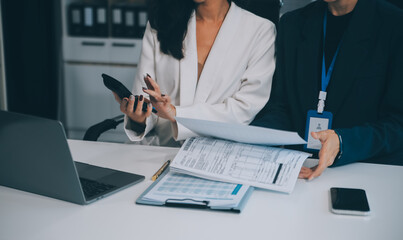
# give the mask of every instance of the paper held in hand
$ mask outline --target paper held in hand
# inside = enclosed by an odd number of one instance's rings
[[[264,146],[255,145],[204,137],[193,137],[187,139],[174,159],[171,164],[171,170],[175,172],[182,173],[208,179],[241,184],[288,193],[291,193],[298,177],[302,164],[310,154],[293,150]]]
[[[252,126],[236,123],[228,123],[211,121],[196,119],[176,117],[177,122],[200,136],[211,137],[229,140],[244,143],[270,146],[289,145],[302,144],[306,144],[306,141],[299,136],[296,132],[285,131],[267,128]]]

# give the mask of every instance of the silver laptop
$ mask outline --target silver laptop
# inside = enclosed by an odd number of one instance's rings
[[[0,185],[34,193],[78,204],[88,204],[144,180],[144,176],[86,164],[73,161],[68,145],[63,127],[61,123],[57,121],[4,111],[0,111]]]

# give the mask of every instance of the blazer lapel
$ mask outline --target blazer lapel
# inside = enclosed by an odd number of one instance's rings
[[[366,58],[370,50],[370,40],[379,22],[374,20],[375,9],[375,5],[372,0],[360,0],[357,4],[349,25],[345,33],[339,54],[336,60],[333,75],[328,87],[327,92],[328,92],[325,109],[331,110],[333,114],[337,114],[338,111],[343,104],[355,83],[357,70]]]
[[[193,104],[197,82],[197,56],[196,33],[196,24],[195,13],[193,13],[189,21],[186,37],[185,37],[183,46],[184,48],[184,58],[180,60],[179,66],[180,76],[180,106],[188,106]]]
[[[201,103],[206,101],[210,94],[213,88],[214,84],[217,80],[216,76],[221,66],[225,61],[228,54],[228,50],[230,45],[233,40],[239,24],[240,19],[239,8],[232,2],[230,8],[217,35],[206,61],[205,65],[202,72],[197,86],[195,98],[195,103]]]
[[[322,31],[322,26],[324,13],[324,9],[325,4],[318,4],[316,8],[308,15],[301,32],[302,36],[301,41],[297,48],[296,62],[298,63],[296,67],[296,74],[294,80],[298,97],[302,111],[301,113],[304,117],[309,109],[316,109],[319,93],[319,67],[318,61],[320,58],[321,51]]]

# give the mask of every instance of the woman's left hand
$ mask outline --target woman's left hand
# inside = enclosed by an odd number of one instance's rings
[[[312,168],[302,167],[299,174],[299,178],[305,178],[311,180],[321,175],[322,173],[327,167],[332,165],[340,149],[340,144],[338,135],[332,130],[324,130],[326,131],[314,132],[310,133],[314,139],[320,140],[322,147],[319,153],[319,164]]]
[[[171,100],[170,97],[163,94],[161,94],[160,89],[157,83],[147,74],[148,75],[144,77],[144,80],[148,88],[149,89],[143,88],[143,91],[148,94],[149,94],[150,98],[150,101],[153,106],[157,111],[158,112],[156,114],[160,117],[167,119],[174,123],[176,122],[175,118],[176,114],[176,110],[175,106],[171,104]]]

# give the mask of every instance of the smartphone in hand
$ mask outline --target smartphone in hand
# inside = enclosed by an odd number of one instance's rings
[[[121,82],[110,76],[106,74],[102,74],[103,82],[106,87],[110,90],[114,92],[118,95],[120,99],[127,98],[128,98],[132,95],[133,95]],[[147,106],[149,105],[145,102],[144,102],[142,107],[142,111],[145,112],[147,111]],[[138,96],[135,96],[134,110],[137,106],[138,100]],[[157,112],[154,107],[152,111],[155,113],[157,113]]]

